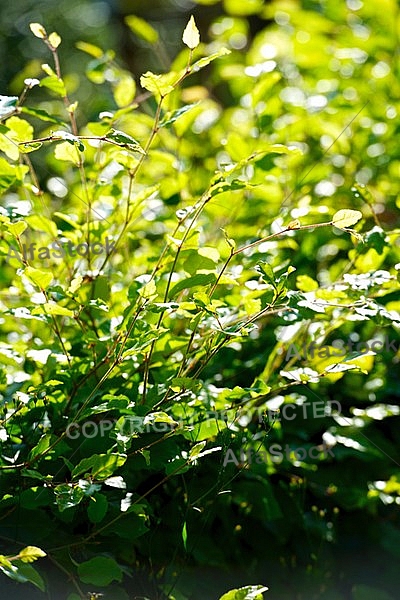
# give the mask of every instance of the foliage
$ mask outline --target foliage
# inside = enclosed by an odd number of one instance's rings
[[[2,484],[0,538],[9,548],[0,558],[0,568],[7,577],[45,589],[46,576],[38,572],[48,556],[63,574],[70,600],[100,593],[127,600],[130,577],[144,571],[166,598],[182,600],[196,597],[195,569],[229,569],[244,573],[229,592],[211,587],[202,597],[242,598],[302,598],[366,600],[374,594],[394,598],[400,529],[395,505],[399,503],[400,477],[396,427],[399,418],[398,385],[399,276],[398,151],[395,143],[398,83],[390,68],[396,42],[396,4],[387,0],[384,11],[372,2],[274,3],[225,1],[226,12],[209,25],[210,44],[202,42],[193,16],[182,33],[182,48],[166,73],[147,71],[137,78],[115,59],[115,52],[83,41],[78,46],[88,58],[86,74],[93,89],[111,86],[97,119],[85,120],[84,101],[73,98],[58,55],[63,37],[34,22],[30,30],[50,55],[39,76],[26,78],[21,94],[0,97],[1,280],[2,333],[0,378],[2,411],[0,422]],[[150,45],[159,44],[158,31],[133,14],[126,25]],[[272,22],[251,38],[248,28],[253,14]],[[348,556],[372,545],[367,568]],[[288,448],[278,461],[271,449],[273,444]],[[284,417],[287,406],[295,407],[295,418]],[[320,448],[322,456],[311,457],[311,448]],[[336,413],[328,408],[333,400],[341,409]],[[37,570],[27,563],[41,557]]]

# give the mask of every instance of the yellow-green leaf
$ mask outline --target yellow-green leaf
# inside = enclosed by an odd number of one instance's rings
[[[103,50],[96,46],[92,44],[86,42],[80,41],[78,41],[75,45],[77,49],[78,49],[96,58],[99,58],[103,56]]]
[[[335,213],[332,220],[332,224],[336,227],[342,229],[350,227],[356,223],[362,218],[362,214],[360,211],[348,209],[341,209]]]
[[[151,92],[155,94],[159,95],[163,97],[172,92],[174,88],[173,85],[178,79],[177,73],[172,72],[165,74],[155,74],[149,71],[141,76],[140,81],[141,86]]]
[[[68,142],[62,142],[56,146],[55,151],[55,155],[56,159],[65,161],[69,161],[75,164],[75,165],[79,165],[81,161],[81,156],[76,146],[71,144]]]
[[[4,134],[0,134],[0,148],[7,156],[13,160],[18,160],[20,149],[18,145],[21,142],[32,140],[33,134],[33,127],[25,120],[15,116],[13,116],[6,120],[6,127],[10,130]]]
[[[221,48],[216,52],[210,55],[199,60],[191,67],[192,71],[196,72],[203,68],[219,57],[230,54],[231,52],[230,50],[224,47],[222,48]]]
[[[45,28],[39,23],[30,23],[30,25],[29,26],[33,34],[37,37],[41,39],[46,39],[47,35]]]
[[[136,35],[147,42],[153,44],[158,41],[158,32],[148,23],[144,20],[140,18],[135,15],[129,15],[125,18],[125,22],[131,30]]]
[[[80,288],[83,280],[83,276],[79,275],[73,279],[67,291],[70,294],[74,295],[76,291]]]
[[[206,445],[206,441],[201,441],[193,446],[189,454],[189,460],[191,461],[197,458],[205,446]]]
[[[10,160],[18,160],[19,156],[19,148],[17,143],[11,139],[9,134],[5,135],[0,133],[0,150],[4,152]]]
[[[66,91],[64,83],[62,79],[58,77],[51,67],[47,64],[41,64],[42,69],[48,76],[44,78],[40,81],[40,87],[46,87],[51,90],[58,95],[63,97],[66,95]]]
[[[35,546],[28,546],[23,549],[19,554],[19,558],[22,562],[26,563],[30,563],[35,561],[39,558],[46,556],[45,552],[39,548]]]
[[[0,555],[0,564],[8,569],[12,570],[13,567],[11,562],[10,561],[6,556],[2,555]]]
[[[200,36],[199,31],[195,23],[194,17],[192,15],[183,33],[182,39],[185,44],[192,50],[198,46],[200,42]]]
[[[117,84],[115,85],[114,90],[114,95],[115,101],[118,107],[123,107],[131,104],[135,96],[136,90],[136,85],[135,81],[132,76],[128,73],[123,73]]]
[[[298,289],[304,292],[307,292],[317,290],[319,286],[317,282],[309,276],[307,275],[299,275],[296,279],[296,285]]]
[[[26,218],[27,224],[28,222],[29,227],[36,231],[40,231],[48,233],[51,237],[56,238],[58,233],[57,227],[55,223],[48,218],[42,215],[37,214],[35,215],[30,215]]]
[[[16,238],[17,238],[25,231],[27,227],[27,223],[23,221],[19,221],[15,223],[6,224],[6,226],[9,232]]]
[[[42,70],[49,76],[56,76],[56,74],[52,68],[47,63],[43,63],[41,66]]]
[[[351,358],[346,360],[346,364],[350,365],[354,365],[360,369],[362,373],[367,374],[371,371],[374,363],[374,353],[368,352],[368,353]]]
[[[19,146],[19,151],[22,153],[29,153],[39,149],[43,144],[41,143],[43,142],[24,142],[23,144]]]
[[[50,273],[39,270],[32,267],[27,267],[24,271],[24,275],[26,275],[32,282],[43,290],[47,288],[50,284],[53,278],[52,274]]]
[[[53,32],[49,35],[48,40],[53,49],[57,49],[61,42],[61,37],[55,32]]]
[[[46,313],[52,315],[58,315],[62,316],[73,317],[74,316],[74,312],[70,310],[55,303],[44,303],[43,307]]]

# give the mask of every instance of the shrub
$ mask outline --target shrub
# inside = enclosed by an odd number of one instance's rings
[[[34,22],[30,30],[47,46],[54,63],[42,65],[43,77],[27,79],[21,96],[1,96],[0,183],[5,205],[1,212],[4,293],[0,377],[3,411],[0,433],[3,444],[1,463],[3,485],[1,537],[13,545],[0,560],[0,568],[7,576],[45,590],[44,578],[29,563],[46,555],[71,581],[69,600],[97,587],[117,598],[128,598],[120,582],[140,571],[149,572],[166,598],[187,598],[193,593],[183,575],[198,566],[240,567],[249,548],[255,559],[254,577],[260,578],[265,561],[289,563],[293,555],[298,585],[307,587],[310,571],[318,588],[326,584],[328,571],[341,563],[334,550],[315,549],[340,535],[339,511],[346,513],[344,530],[356,510],[359,521],[378,513],[381,494],[393,500],[398,491],[396,469],[386,458],[398,456],[393,439],[385,439],[375,420],[398,415],[397,403],[378,402],[384,382],[393,386],[397,376],[388,369],[398,350],[389,332],[398,327],[398,230],[384,231],[373,193],[358,180],[350,181],[365,134],[355,123],[362,110],[328,80],[316,95],[312,89],[324,66],[320,56],[297,54],[298,68],[305,68],[304,89],[297,87],[295,74],[286,60],[258,62],[272,40],[285,39],[285,29],[261,32],[244,58],[226,48],[223,37],[205,45],[191,16],[183,35],[184,47],[166,74],[147,72],[140,77],[140,91],[132,74],[118,64],[111,52],[80,41],[79,48],[91,57],[86,72],[93,85],[111,85],[112,97],[97,119],[85,121],[84,108],[70,98],[57,53],[62,38]],[[265,585],[230,591],[224,598],[262,598]],[[315,13],[311,16],[322,37],[327,23]],[[386,520],[383,531],[397,541],[398,530]],[[142,35],[153,35],[142,21],[130,21]],[[269,565],[264,583],[279,586]],[[229,99],[224,106],[216,90],[222,83]],[[211,75],[207,88],[198,77],[204,68]],[[383,549],[393,551],[381,534]],[[353,466],[369,468],[367,476]]]

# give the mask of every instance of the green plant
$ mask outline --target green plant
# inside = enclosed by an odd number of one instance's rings
[[[397,456],[392,442],[385,441],[377,428],[365,435],[355,422],[356,416],[369,426],[367,381],[390,377],[384,364],[374,364],[374,353],[348,349],[339,358],[332,341],[336,335],[371,339],[398,324],[398,229],[384,232],[369,191],[356,181],[354,195],[346,190],[346,209],[335,210],[335,198],[313,202],[310,187],[319,185],[330,169],[319,149],[306,153],[316,140],[304,124],[291,125],[280,99],[288,87],[277,72],[247,73],[220,40],[206,48],[191,17],[183,35],[185,47],[165,74],[142,74],[138,94],[134,77],[116,62],[112,53],[80,41],[79,48],[91,56],[87,72],[94,85],[111,82],[114,106],[105,106],[97,121],[86,122],[63,79],[57,50],[62,38],[34,22],[30,29],[50,50],[55,65],[41,65],[45,77],[27,80],[21,96],[1,97],[0,184],[6,203],[0,216],[5,340],[0,347],[3,414],[1,421],[3,494],[1,538],[11,543],[19,521],[25,524],[20,544],[37,544],[72,581],[71,600],[97,585],[124,599],[123,579],[147,566],[168,598],[185,598],[191,595],[179,578],[186,561],[217,566],[240,564],[248,538],[257,554],[260,546],[253,533],[260,525],[275,539],[268,554],[281,550],[293,526],[295,551],[307,530],[311,549],[321,539],[329,541],[329,520],[313,506],[325,496],[333,499],[327,510],[333,522],[339,509],[376,511],[379,489],[358,480],[350,493],[342,487],[340,461],[370,459],[371,481],[385,479],[385,494],[396,496],[398,471],[387,465],[385,454]],[[259,418],[278,399],[282,405],[339,399],[346,414],[299,423],[271,423]],[[335,447],[335,459],[275,462],[267,452],[272,441],[321,443],[324,435]],[[210,65],[214,78],[227,80],[234,101],[225,109],[213,96],[189,81]],[[223,465],[226,451],[242,447],[267,449],[266,464]],[[22,552],[3,561],[2,572],[45,589],[39,572],[20,563]],[[327,112],[325,125],[348,152],[350,141],[342,138],[350,120],[347,108],[336,122]],[[288,341],[301,347],[311,341],[330,349],[324,355],[284,357]],[[214,522],[230,543],[225,554],[206,540]],[[266,587],[253,586],[230,592],[222,598],[260,598]],[[320,582],[319,564],[326,557],[310,550],[304,559]],[[49,92],[49,99],[27,104],[39,87]],[[299,517],[298,495],[309,494],[305,516]],[[357,396],[364,412],[349,415],[352,396]],[[289,123],[284,132],[271,122],[271,115]],[[385,418],[395,414],[393,407],[381,408]],[[166,556],[165,548],[173,545],[173,556]],[[359,230],[364,212],[367,229]],[[395,540],[399,532],[386,524]]]

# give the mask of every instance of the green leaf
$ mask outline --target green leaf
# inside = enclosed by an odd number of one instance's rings
[[[314,291],[318,289],[319,287],[318,282],[317,282],[309,276],[307,275],[299,275],[296,279],[296,285],[298,289],[304,292]]]
[[[12,113],[17,105],[18,99],[18,97],[14,96],[8,96],[0,95],[0,118]]]
[[[6,120],[6,125],[9,131],[5,134],[0,134],[0,149],[5,152],[7,156],[13,160],[18,160],[19,156],[19,143],[31,140],[33,136],[33,127],[25,120],[15,116],[13,116]]]
[[[39,270],[32,267],[26,267],[23,273],[27,277],[36,285],[42,290],[46,290],[50,284],[53,278],[52,274],[50,273]]]
[[[213,248],[209,248],[205,247],[198,250],[194,250],[183,253],[185,257],[184,266],[185,271],[192,275],[192,276],[199,272],[205,273],[207,271],[214,271],[219,258],[219,252]]]
[[[66,91],[64,83],[61,79],[55,75],[53,76],[45,77],[40,80],[40,87],[45,87],[49,89],[54,92],[57,96],[65,97]]]
[[[206,445],[206,441],[201,441],[201,442],[194,445],[191,450],[189,454],[188,460],[190,461],[194,460],[198,457],[205,446]]]
[[[132,76],[128,73],[123,73],[119,79],[113,90],[114,98],[116,103],[118,107],[123,107],[127,106],[133,102],[135,96],[136,90],[136,85],[135,81]]]
[[[48,114],[45,110],[41,109],[34,109],[29,107],[21,106],[21,112],[37,118],[45,122],[61,125],[65,125],[65,122],[61,119],[55,116]]]
[[[42,305],[45,313],[47,314],[54,315],[72,317],[70,318],[74,317],[74,312],[71,310],[57,304],[53,302],[47,302]],[[35,314],[34,312],[31,314]]]
[[[15,223],[10,223],[5,225],[7,229],[16,239],[20,237],[22,233],[26,230],[27,226],[26,222],[21,220]]]
[[[203,68],[219,57],[230,54],[231,52],[230,50],[224,47],[223,47],[216,52],[195,62],[191,67],[191,71],[196,72]]]
[[[55,72],[51,68],[49,65],[43,63],[42,68],[47,75],[47,77],[42,78],[39,85],[42,87],[45,87],[49,89],[59,96],[64,97],[66,96],[66,89],[63,80],[57,76]]]
[[[277,287],[277,278],[270,264],[264,261],[262,261],[256,265],[255,269],[261,276],[263,280],[271,285],[275,288]]]
[[[41,231],[46,233],[50,235],[51,237],[56,238],[58,234],[58,230],[55,222],[48,218],[40,214],[33,214],[26,217],[26,222],[28,223],[29,227],[36,231]]]
[[[20,472],[23,476],[44,481],[51,481],[52,477],[51,475],[44,475],[39,472],[39,471],[31,469],[24,469]]]
[[[200,36],[199,31],[195,23],[194,17],[192,15],[183,33],[182,40],[191,50],[195,49],[199,45],[200,41]]]
[[[263,600],[263,593],[267,591],[270,588],[260,585],[253,586],[248,586],[232,590],[221,597],[220,600]]]
[[[41,143],[43,142],[25,142],[19,146],[19,150],[23,153],[27,153],[35,151],[41,148],[43,144]]]
[[[121,569],[115,560],[106,557],[98,556],[80,564],[78,567],[78,574],[80,579],[83,583],[96,585],[97,586],[104,587],[109,585],[114,581],[121,582],[123,575]]]
[[[15,560],[13,562],[12,569],[6,569],[8,568],[0,565],[0,571],[1,571],[10,578],[20,583],[31,583],[43,592],[45,592],[45,584],[43,579],[34,567],[29,564],[25,564],[21,561]]]
[[[247,182],[237,179],[232,180],[234,181],[228,182],[224,180],[216,183],[210,188],[210,197],[213,197],[219,194],[224,193],[230,191],[234,191],[251,187]]]
[[[218,433],[226,428],[226,424],[224,421],[213,418],[214,419],[207,419],[194,426],[192,434],[193,434],[193,439],[202,443],[205,444],[204,440],[208,440],[215,437]],[[196,445],[200,447],[200,443]]]
[[[125,147],[135,152],[139,152],[141,154],[145,155],[145,152],[138,142],[134,138],[127,134],[121,131],[112,129],[106,134],[105,140],[114,144]]]
[[[179,78],[176,72],[172,72],[165,74],[155,74],[150,71],[148,71],[141,76],[140,81],[141,86],[149,91],[154,94],[159,96],[164,97],[170,93],[174,90],[174,84]]]
[[[338,228],[343,229],[350,227],[359,221],[363,216],[361,212],[357,210],[346,209],[342,209],[337,211],[333,217],[332,222],[333,225]]]
[[[91,498],[87,509],[89,520],[93,523],[98,523],[102,521],[107,512],[108,508],[108,502],[105,494],[98,493]]]
[[[80,165],[82,159],[78,149],[76,145],[71,145],[71,142],[63,142],[56,145],[54,153],[56,159],[59,160],[71,162],[76,165]]]
[[[185,105],[180,108],[176,110],[166,114],[159,124],[160,128],[169,126],[175,122],[180,117],[191,109],[199,104],[198,102],[186,105]]]
[[[78,41],[75,45],[77,49],[78,49],[88,54],[93,57],[97,58],[101,58],[104,54],[102,49],[92,44],[82,41]]]
[[[125,455],[113,454],[100,454],[98,455],[94,455],[89,458],[86,458],[80,461],[71,474],[75,478],[84,473],[90,473],[92,477],[98,480],[103,480],[111,476],[118,468],[124,464],[127,458]]]
[[[216,279],[216,275],[213,273],[208,273],[206,274],[198,274],[183,280],[179,282],[170,290],[169,294],[169,298],[173,297],[181,291],[184,290],[199,286],[205,286],[209,284],[214,283]]]
[[[70,484],[59,484],[54,490],[55,495],[58,508],[62,512],[67,509],[72,508],[78,505],[82,500],[85,496],[84,491],[78,486]]]
[[[185,550],[187,549],[187,525],[186,520],[183,525],[182,532],[182,537]]]
[[[148,23],[144,20],[140,18],[135,15],[129,15],[124,18],[125,22],[131,30],[132,32],[145,41],[151,44],[157,43],[159,37],[157,31]]]

